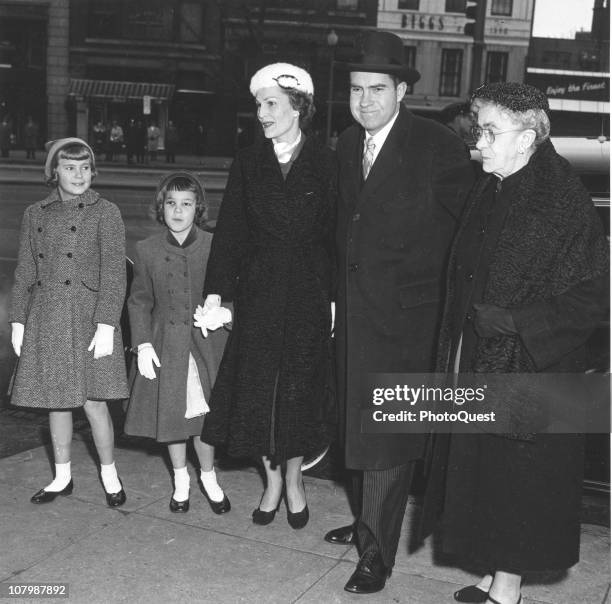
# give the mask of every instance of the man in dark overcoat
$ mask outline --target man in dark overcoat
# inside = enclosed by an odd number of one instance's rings
[[[373,434],[362,431],[361,414],[371,406],[359,385],[366,373],[427,372],[433,368],[447,254],[459,215],[473,180],[473,171],[463,142],[445,126],[414,115],[401,104],[408,85],[418,81],[420,74],[404,64],[402,39],[388,32],[372,31],[360,40],[361,56],[347,66],[350,72],[350,107],[357,123],[343,132],[338,141],[339,191],[337,246],[339,269],[336,328],[340,405],[344,412],[344,442],[347,468],[363,472],[363,488],[354,490],[357,519],[355,524],[328,532],[326,541],[343,544],[357,542],[361,559],[344,589],[354,593],[372,593],[382,589],[394,563],[415,460],[422,457],[427,435]]]

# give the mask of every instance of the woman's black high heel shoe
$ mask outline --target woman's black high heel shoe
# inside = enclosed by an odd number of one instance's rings
[[[294,529],[300,529],[304,528],[307,524],[309,520],[309,511],[307,503],[303,510],[299,512],[295,513],[290,512],[287,505],[287,519],[290,526]]]
[[[265,511],[261,510],[259,506],[253,511],[252,516],[253,523],[264,526],[270,524],[274,519],[276,514],[279,509],[281,501],[283,497],[283,493],[281,491],[281,496],[277,505],[275,509],[271,511]]]

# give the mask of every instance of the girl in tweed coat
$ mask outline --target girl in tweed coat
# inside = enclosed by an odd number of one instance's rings
[[[135,374],[125,426],[126,433],[152,438],[167,444],[174,471],[175,489],[169,504],[171,512],[187,512],[189,508],[189,476],[186,465],[186,441],[192,437],[201,468],[199,486],[215,513],[220,514],[230,510],[230,503],[217,482],[214,467],[214,448],[200,440],[207,405],[228,334],[222,328],[204,337],[193,324],[193,313],[201,300],[212,235],[196,226],[206,217],[204,191],[196,177],[188,172],[176,172],[163,178],[158,188],[155,201],[157,220],[168,228],[137,244],[133,279],[128,303],[133,345],[138,347],[138,370]]]
[[[37,504],[53,501],[57,495],[69,495],[73,489],[70,466],[72,430],[72,408],[83,407],[90,424],[101,465],[101,476],[109,506],[114,507],[124,504],[126,496],[115,468],[113,427],[106,400],[127,398],[128,393],[119,321],[125,295],[125,230],[118,208],[89,188],[96,169],[92,149],[79,138],[65,138],[50,143],[45,168],[46,181],[55,188],[47,198],[28,207],[25,211],[21,229],[18,262],[11,298],[9,320],[12,324],[12,345],[19,359],[12,391],[12,405],[48,409],[56,472],[54,480],[30,499]]]

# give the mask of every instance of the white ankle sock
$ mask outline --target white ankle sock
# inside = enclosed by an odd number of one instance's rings
[[[224,498],[224,492],[218,484],[215,471],[214,469],[207,472],[202,470],[200,475],[202,483],[211,500],[217,502],[221,502]]]
[[[190,478],[186,466],[181,468],[174,468],[174,482],[175,488],[173,496],[174,500],[178,502],[183,502],[189,499]]]
[[[122,488],[121,484],[119,480],[114,462],[106,465],[102,464],[101,467],[101,478],[106,492],[110,494],[114,494],[119,492]]]
[[[67,463],[55,464],[55,478],[48,486],[44,487],[44,491],[57,492],[63,490],[67,486],[71,479],[71,462],[65,462]]]

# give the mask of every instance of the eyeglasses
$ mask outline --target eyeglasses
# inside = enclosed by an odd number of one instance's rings
[[[475,142],[478,142],[483,136],[487,144],[492,144],[495,140],[496,136],[512,132],[520,132],[525,129],[515,129],[495,132],[489,128],[483,128],[477,125],[471,127],[471,132]]]
[[[299,87],[299,80],[295,76],[288,74],[283,74],[276,77],[272,78],[277,84],[280,88],[285,89],[295,89]]]

